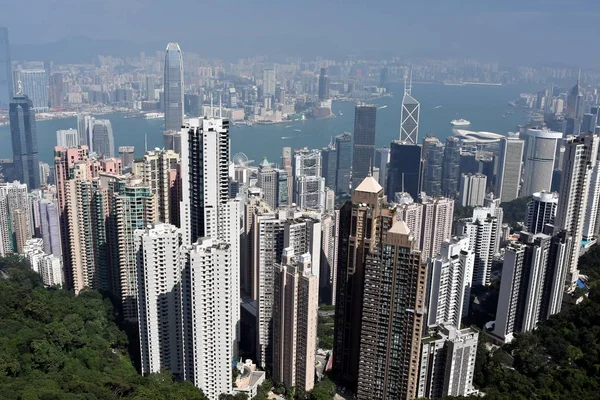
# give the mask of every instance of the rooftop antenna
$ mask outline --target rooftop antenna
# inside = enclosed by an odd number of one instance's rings
[[[222,97],[220,93],[219,98],[219,118],[222,118]]]
[[[578,73],[578,77],[577,81],[578,85],[580,83],[581,73],[581,68],[579,68]]]
[[[148,148],[147,143],[147,133],[145,133],[145,152],[149,151],[146,149]]]
[[[211,91],[210,98],[210,113],[211,119],[214,115],[213,114],[213,95]]]
[[[401,186],[402,192],[406,191],[404,189],[404,173],[402,173]]]
[[[409,85],[408,92],[409,96],[411,94],[412,86],[412,69],[410,69],[409,76]]]

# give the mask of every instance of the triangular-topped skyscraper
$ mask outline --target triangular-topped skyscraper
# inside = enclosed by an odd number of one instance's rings
[[[407,85],[405,80],[405,86],[402,104],[401,117],[401,124],[400,141],[411,144],[416,144],[418,140],[419,114],[420,114],[420,103],[411,95],[412,83],[412,73],[410,74],[408,85]]]

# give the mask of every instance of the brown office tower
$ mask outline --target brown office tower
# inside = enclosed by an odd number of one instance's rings
[[[421,336],[424,321],[427,267],[421,260],[420,251],[415,250],[415,240],[405,222],[398,221],[381,237],[381,246],[377,246],[366,258],[364,265],[364,281],[358,374],[357,399],[414,399],[417,394],[418,385]]]
[[[363,305],[363,294],[365,282],[365,265],[368,254],[373,252],[380,244],[384,235],[393,224],[394,212],[388,208],[385,202],[383,189],[373,177],[367,176],[354,191],[352,195],[352,201],[347,202],[340,210],[340,216],[338,262],[338,274],[336,294],[336,322],[333,363],[333,367],[341,379],[354,389],[358,381],[361,334],[361,325]]]

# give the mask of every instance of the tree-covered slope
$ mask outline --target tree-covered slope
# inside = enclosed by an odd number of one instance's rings
[[[87,291],[75,296],[65,290],[44,288],[37,275],[31,271],[26,263],[14,256],[0,259],[0,399],[46,400],[105,399],[147,399],[200,400],[206,399],[201,392],[188,382],[184,383],[175,382],[168,373],[155,374],[148,377],[139,376],[127,354],[127,337],[116,324],[111,302],[96,291]]]

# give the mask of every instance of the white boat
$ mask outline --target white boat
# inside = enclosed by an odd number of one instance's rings
[[[457,120],[453,120],[449,123],[453,126],[468,126],[471,124],[470,121],[469,121],[465,119],[455,119]]]

